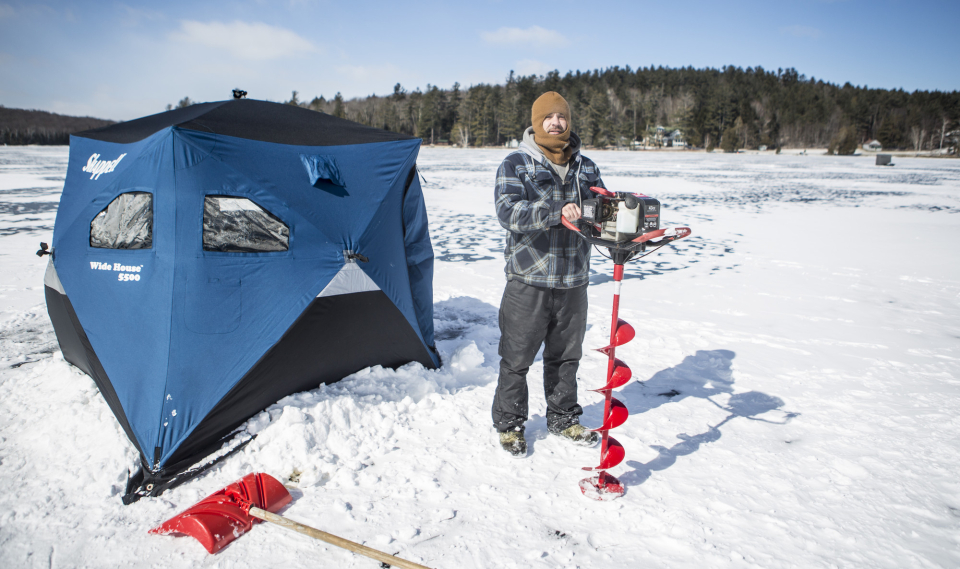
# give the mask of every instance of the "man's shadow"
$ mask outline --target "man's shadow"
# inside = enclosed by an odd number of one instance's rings
[[[782,421],[772,421],[758,417],[765,413],[780,409],[785,403],[779,398],[755,391],[733,394],[732,362],[736,355],[730,350],[700,350],[694,355],[686,357],[679,365],[659,371],[646,381],[633,381],[621,390],[614,392],[614,396],[626,405],[632,416],[651,411],[665,404],[678,402],[687,397],[702,398],[729,414],[721,422],[696,435],[678,434],[680,442],[669,448],[658,445],[651,445],[660,455],[646,463],[628,460],[625,464],[633,469],[618,476],[622,482],[629,485],[637,485],[647,480],[654,471],[664,470],[674,464],[678,457],[688,455],[699,450],[701,445],[718,441],[722,435],[720,428],[728,422],[738,417],[775,424],[787,424],[797,413],[786,413]],[[591,418],[591,423],[602,423],[603,403],[598,403],[584,408],[584,415]],[[725,394],[731,394],[725,405],[720,403],[716,399]]]

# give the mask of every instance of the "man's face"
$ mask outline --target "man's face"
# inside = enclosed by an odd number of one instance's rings
[[[546,116],[543,122],[542,128],[547,134],[558,135],[566,131],[567,127],[567,121],[565,116],[561,113],[553,113]]]

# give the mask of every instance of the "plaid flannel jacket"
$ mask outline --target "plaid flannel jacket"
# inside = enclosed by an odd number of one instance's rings
[[[591,186],[603,187],[597,166],[589,159],[579,154],[572,160],[565,179],[561,185],[558,175],[547,165],[521,150],[508,155],[498,169],[495,188],[495,207],[500,224],[507,230],[504,254],[506,262],[505,271],[507,280],[517,280],[529,285],[551,288],[570,288],[588,284],[591,246],[561,224],[561,209],[567,203],[580,203],[581,199],[592,197]]]

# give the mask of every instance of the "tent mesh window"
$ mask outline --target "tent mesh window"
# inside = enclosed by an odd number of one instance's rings
[[[95,248],[118,249],[152,249],[153,204],[152,193],[138,191],[122,193],[94,218],[90,225],[90,246]]]
[[[266,252],[287,251],[289,246],[289,227],[278,218],[249,199],[230,196],[206,196],[204,202],[203,227],[203,250],[225,252]]]

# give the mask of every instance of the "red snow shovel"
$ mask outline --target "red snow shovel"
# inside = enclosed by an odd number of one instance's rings
[[[268,474],[258,473],[248,475],[207,497],[188,509],[149,531],[155,534],[184,534],[194,537],[212,554],[216,553],[262,520],[274,523],[328,543],[377,560],[381,563],[406,569],[430,569],[425,566],[402,559],[290,520],[275,513],[291,502],[292,498],[286,488],[277,480]]]

